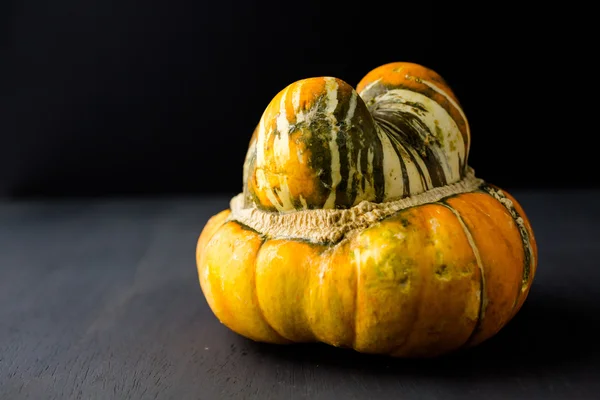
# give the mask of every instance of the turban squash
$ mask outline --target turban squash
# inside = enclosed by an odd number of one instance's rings
[[[229,208],[213,216],[204,227],[197,244],[196,259],[201,288],[213,313],[226,327],[252,340],[273,343],[321,342],[362,352],[401,357],[431,357],[476,345],[495,335],[519,310],[528,294],[537,265],[537,248],[532,228],[521,206],[509,193],[477,177],[467,163],[471,139],[468,121],[454,93],[439,74],[419,64],[400,62],[383,65],[369,72],[354,89],[342,80],[330,77],[309,78],[292,83],[275,96],[265,110],[251,138],[243,167],[243,191],[232,199]]]

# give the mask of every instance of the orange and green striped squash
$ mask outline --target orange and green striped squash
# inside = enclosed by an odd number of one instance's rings
[[[383,65],[368,73],[355,88],[337,78],[323,77],[300,80],[280,91],[266,108],[252,136],[243,168],[243,191],[231,200],[230,207],[209,219],[198,240],[196,258],[201,288],[213,313],[226,327],[254,341],[276,343],[321,342],[362,352],[402,357],[433,357],[478,344],[493,336],[516,315],[528,295],[537,266],[537,248],[533,230],[521,206],[509,193],[478,178],[468,164],[471,135],[468,121],[454,93],[437,73],[419,64],[400,62]]]

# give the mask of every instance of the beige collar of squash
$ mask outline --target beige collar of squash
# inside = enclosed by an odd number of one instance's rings
[[[381,203],[364,201],[349,209],[317,209],[296,211],[287,213],[272,212],[261,210],[255,207],[244,208],[243,192],[232,198],[230,202],[231,213],[227,220],[235,220],[268,237],[278,237],[302,239],[320,243],[327,242],[337,242],[353,231],[364,229],[374,223],[392,215],[397,212],[404,209],[438,201],[449,196],[474,191],[485,182],[475,176],[474,171],[470,166],[463,179],[452,184],[436,188],[408,197]]]

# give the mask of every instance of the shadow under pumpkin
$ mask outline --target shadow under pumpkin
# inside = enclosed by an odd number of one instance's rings
[[[457,351],[441,357],[430,359],[402,359],[383,356],[362,354],[348,349],[337,348],[319,343],[307,344],[274,345],[254,342],[238,336],[239,340],[246,342],[238,346],[245,348],[244,355],[256,355],[275,362],[319,366],[336,369],[365,371],[380,374],[416,373],[430,375],[489,375],[526,370],[530,371],[542,366],[568,368],[569,363],[575,365],[599,351],[596,343],[600,334],[600,304],[585,304],[578,300],[572,300],[545,293],[537,293],[533,292],[518,314],[494,337],[473,348]]]

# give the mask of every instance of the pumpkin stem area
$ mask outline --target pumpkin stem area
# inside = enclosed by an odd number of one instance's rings
[[[319,243],[336,243],[352,232],[366,228],[375,223],[404,209],[438,201],[449,196],[475,191],[485,182],[481,179],[476,177],[472,168],[468,167],[464,178],[457,182],[445,186],[437,187],[415,195],[379,203],[367,201],[363,201],[355,206],[347,209],[314,209],[285,212],[271,212],[246,204],[243,192],[232,198],[230,202],[231,213],[227,220],[234,220],[268,237],[283,237],[304,240]]]

